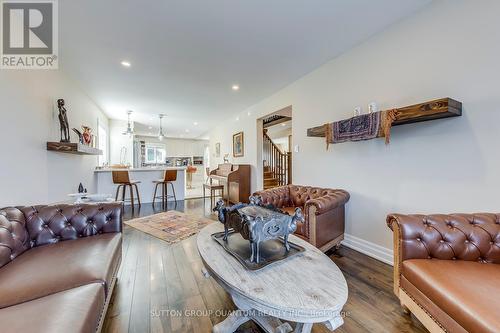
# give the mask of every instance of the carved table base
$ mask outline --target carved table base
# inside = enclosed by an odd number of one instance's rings
[[[295,331],[288,322],[283,323],[279,318],[270,316],[253,308],[242,296],[232,295],[233,302],[239,309],[233,312],[223,321],[214,326],[212,330],[213,333],[233,333],[243,324],[251,320],[261,327],[266,333],[310,333],[312,329],[313,323],[305,323],[297,322],[295,329]],[[340,313],[338,316],[323,323],[329,330],[333,331],[344,323]],[[211,275],[205,270],[203,270],[203,273],[207,278]],[[220,284],[231,294],[224,284]]]

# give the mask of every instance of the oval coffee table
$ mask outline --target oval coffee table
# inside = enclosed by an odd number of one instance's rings
[[[214,326],[213,333],[226,333],[233,332],[243,323],[252,320],[267,332],[291,332],[293,328],[287,323],[282,323],[280,319],[297,323],[295,331],[302,333],[311,331],[313,323],[323,323],[332,331],[343,324],[341,312],[347,300],[348,290],[346,281],[340,269],[323,253],[308,243],[295,236],[290,236],[290,241],[302,246],[306,249],[303,253],[279,262],[274,263],[257,271],[251,271],[244,268],[233,256],[228,253],[215,241],[211,238],[211,234],[222,231],[224,226],[219,223],[214,223],[201,230],[197,238],[197,246],[206,270],[205,275],[213,277],[231,296],[239,310],[232,313],[222,322]]]

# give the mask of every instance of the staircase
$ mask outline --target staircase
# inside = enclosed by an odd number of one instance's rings
[[[264,189],[268,189],[291,184],[291,152],[285,153],[280,150],[280,149],[264,131],[263,136],[263,149],[264,167],[263,169]]]

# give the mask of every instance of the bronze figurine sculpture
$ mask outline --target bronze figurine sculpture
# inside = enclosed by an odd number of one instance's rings
[[[57,102],[58,107],[59,111],[59,115],[58,116],[60,124],[60,131],[61,137],[60,142],[68,143],[70,140],[69,124],[67,116],[67,111],[64,107],[65,103],[64,99],[58,99]]]
[[[240,203],[231,207],[225,207],[223,199],[218,201],[214,211],[218,213],[218,219],[224,226],[223,242],[227,243],[230,229],[235,233],[239,233],[242,238],[250,242],[251,254],[249,259],[251,263],[259,264],[261,260],[260,249],[260,242],[282,238],[286,253],[290,251],[289,235],[295,233],[298,222],[303,222],[304,218],[300,208],[296,208],[294,215],[291,216],[271,206],[263,206],[261,203],[261,198],[252,196],[249,204]]]

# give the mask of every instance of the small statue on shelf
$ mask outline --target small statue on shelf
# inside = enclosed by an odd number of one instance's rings
[[[84,142],[83,140],[83,136],[82,134],[78,129],[74,128],[72,130],[77,134],[78,138],[78,142],[81,144],[85,143]]]
[[[67,111],[64,107],[65,103],[64,99],[58,99],[57,102],[58,107],[59,111],[59,115],[58,115],[60,126],[60,131],[61,137],[60,142],[65,143],[71,142],[70,141],[69,123],[68,120],[67,115]]]
[[[91,128],[86,126],[82,126],[83,132],[82,131],[83,143],[86,145],[90,146],[92,142],[92,132]]]
[[[82,126],[82,132],[75,128],[73,128],[73,130],[77,135],[79,139],[79,143],[89,146],[92,146],[93,139],[94,137],[92,133],[92,129],[90,127],[86,126]]]

